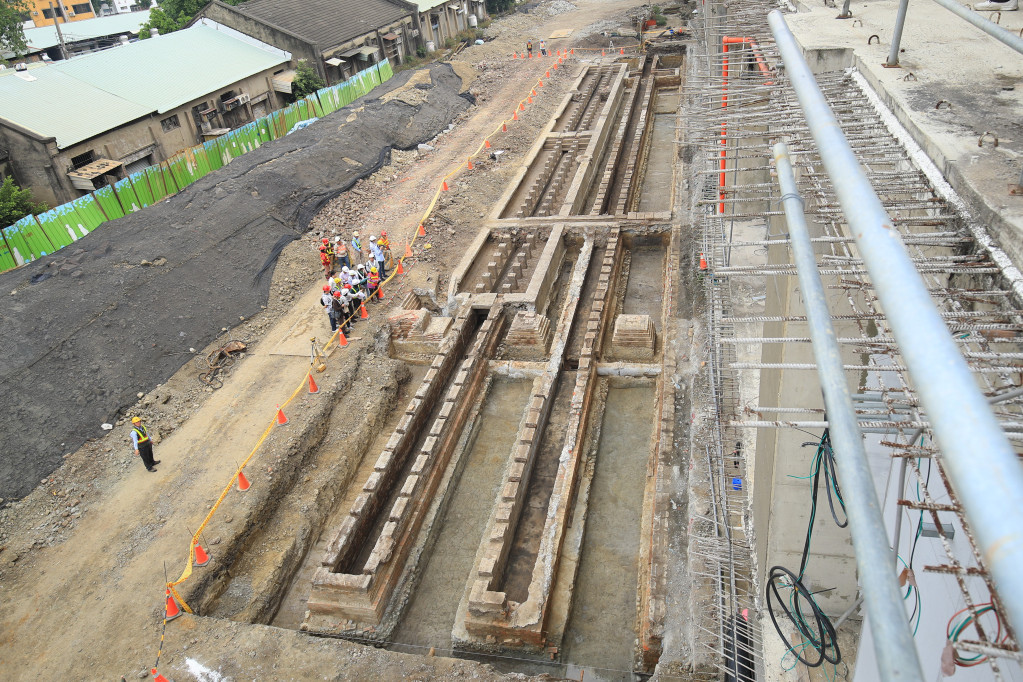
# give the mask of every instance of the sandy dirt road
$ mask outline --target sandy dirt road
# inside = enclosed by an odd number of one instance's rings
[[[38,501],[5,511],[12,533],[0,556],[0,679],[133,679],[152,665],[159,645],[163,610],[164,566],[173,579],[182,569],[190,531],[197,527],[235,468],[255,444],[276,408],[300,384],[309,365],[300,339],[311,333],[322,339],[330,335],[326,319],[316,306],[320,280],[307,262],[289,272],[280,267],[274,282],[288,276],[302,280],[291,310],[266,329],[260,342],[232,371],[222,389],[208,395],[192,415],[157,445],[158,474],[148,473],[135,461],[124,471],[112,455],[106,464],[82,462],[105,446],[125,453],[123,427],[68,459],[61,489],[46,484],[32,494]],[[447,678],[452,664],[333,642],[328,652],[321,641],[263,627],[187,617],[169,624],[162,669],[179,680],[201,678],[187,663],[190,656],[203,657],[201,665],[246,678],[301,679],[314,672],[325,679],[364,679],[367,671],[378,670],[393,680],[414,669],[418,679]],[[394,243],[414,229],[440,179],[512,111],[527,87],[544,69],[539,62],[514,62],[452,131],[439,140],[436,151],[400,170],[384,189],[380,204],[366,217],[368,226],[387,226]],[[636,2],[582,1],[571,11],[547,17],[519,15],[496,22],[499,38],[470,50],[458,60],[469,71],[479,61],[508,65],[511,49],[520,49],[524,39],[619,16]],[[515,158],[527,150],[577,67],[571,61],[534,116],[527,112],[520,127],[509,133],[510,163],[494,170],[495,187],[513,171]],[[62,542],[39,547],[41,498],[65,499],[81,494],[84,501],[71,513],[77,522]],[[434,279],[459,258],[473,234],[434,235],[432,254],[413,270],[412,283]],[[207,538],[224,538],[225,548],[262,498],[250,491],[247,497],[233,492],[207,531]],[[322,383],[342,382],[344,362],[372,346],[371,330],[384,316],[375,308],[374,319],[360,328],[361,340],[334,354]],[[289,417],[296,421],[317,418],[314,398],[303,397]],[[278,453],[287,451],[289,434],[285,426],[269,445]],[[476,221],[496,195],[473,198]],[[258,486],[273,479],[261,461],[253,482]],[[187,367],[169,383],[188,381],[195,374]],[[572,42],[572,37],[549,42],[552,50]],[[296,248],[311,250],[307,240]]]

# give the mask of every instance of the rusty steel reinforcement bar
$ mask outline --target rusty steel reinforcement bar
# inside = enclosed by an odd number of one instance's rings
[[[977,13],[965,5],[961,4],[956,0],[933,0],[935,2],[1019,53],[1023,54],[1023,38],[1009,31]],[[898,47],[893,42],[893,46],[897,51]]]
[[[898,234],[843,135],[840,128],[781,13],[775,10],[767,17],[782,58],[822,160],[899,345],[918,394],[933,425],[933,433],[943,455],[944,467],[964,508],[984,562],[993,577],[1004,612],[1015,632],[1023,630],[1023,531],[1023,468],[935,307]]]
[[[818,271],[814,252],[786,143],[776,143],[773,150],[786,218],[815,357],[843,491],[849,504],[847,510],[861,588],[869,617],[881,678],[887,680],[922,680],[922,672],[906,616],[896,575],[890,568],[891,551],[860,429],[846,379],[840,350],[831,320],[824,286]]]

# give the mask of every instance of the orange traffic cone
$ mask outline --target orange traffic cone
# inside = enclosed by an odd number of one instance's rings
[[[559,64],[563,63],[563,57],[559,57],[558,61],[558,65]]]
[[[490,144],[489,140],[485,140],[485,144],[484,147],[487,148],[491,148],[491,142]]]
[[[700,253],[700,259],[699,266],[701,270],[708,270],[708,264],[706,259],[704,253]]]
[[[165,620],[168,622],[182,615],[182,612],[171,595],[169,587],[166,591],[166,611]]]
[[[278,408],[276,418],[276,423],[279,425],[285,425],[288,421],[287,417],[284,414],[282,410],[278,404]]]
[[[624,55],[624,48],[621,48],[620,51],[620,55]]]
[[[340,347],[344,347],[348,345],[348,341],[343,331],[339,331],[338,346]]]
[[[319,392],[318,386],[317,386],[311,373],[308,376],[308,387],[309,393],[314,394]]]
[[[602,57],[606,56],[606,51],[602,49],[602,55],[601,55]]]
[[[574,55],[574,48],[573,48],[569,50],[569,54]]]
[[[403,264],[401,259],[398,260],[397,269],[397,274],[401,275],[404,274]]]
[[[538,80],[538,87],[543,87],[544,85],[543,81],[542,80]]]
[[[168,682],[166,677],[159,673],[157,668],[151,669],[151,673],[154,679],[154,682]]]
[[[442,191],[448,191],[448,189],[449,189],[447,184],[446,181],[442,181]]]
[[[419,224],[417,234],[417,236],[423,237],[427,236],[426,235],[423,224]]]
[[[517,110],[514,112],[513,113],[513,121],[518,121]]]
[[[473,164],[471,158],[472,157],[468,157],[467,162],[467,169],[469,170],[473,170]]]
[[[198,542],[195,542],[194,547],[195,566],[200,567],[204,566],[210,561],[211,557],[202,547]]]
[[[528,53],[528,58],[530,59],[534,58],[533,57],[532,53]]]
[[[379,301],[384,301],[382,285],[377,287],[376,296]]]
[[[410,244],[407,244],[405,249],[404,258],[413,258],[413,252],[412,252]]]
[[[502,122],[502,132],[507,132],[507,126],[506,122]]]
[[[364,302],[360,304],[360,318],[363,319],[368,319],[369,316],[364,304]]]
[[[519,106],[519,110],[524,111],[525,109],[524,103],[520,101]]]
[[[548,69],[545,73],[544,77],[550,78],[550,70]]]
[[[532,97],[530,96],[528,97],[527,98],[527,103],[532,104],[533,102]]]
[[[240,492],[246,492],[250,487],[250,483],[245,476],[240,470],[237,475],[237,487]]]
[[[514,52],[513,55],[513,59],[517,59],[519,58],[517,52]]]

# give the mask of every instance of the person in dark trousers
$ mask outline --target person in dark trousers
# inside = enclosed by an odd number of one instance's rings
[[[531,39],[527,40],[527,45],[528,57],[532,57],[533,48],[533,44]]]
[[[135,453],[141,457],[144,464],[148,472],[156,472],[155,465],[161,462],[158,460],[154,460],[152,442],[147,429],[142,423],[140,418],[136,416],[132,418],[132,422],[133,426],[131,436]]]

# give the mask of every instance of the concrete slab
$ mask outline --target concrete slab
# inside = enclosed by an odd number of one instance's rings
[[[1023,261],[1023,197],[1009,196],[1008,185],[1019,180],[1023,142],[1019,121],[1023,106],[1023,56],[934,3],[915,3],[910,7],[901,44],[900,68],[883,68],[888,54],[898,4],[876,0],[857,0],[852,6],[853,20],[837,20],[835,8],[800,6],[801,13],[785,17],[815,68],[821,71],[855,66],[956,190],[969,204],[974,217],[983,223],[1017,266]],[[1002,12],[999,24],[1015,34],[1023,27],[1023,12]],[[999,141],[996,147],[990,134],[979,147],[980,137],[989,132]],[[873,34],[881,38],[872,45],[866,44]]]

